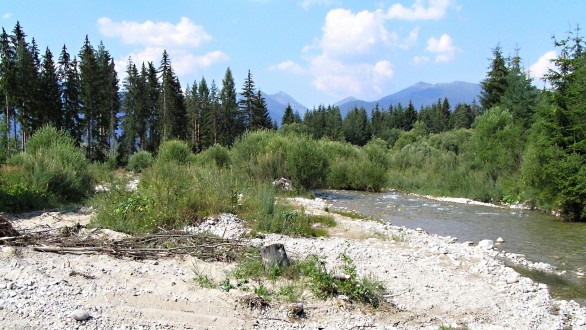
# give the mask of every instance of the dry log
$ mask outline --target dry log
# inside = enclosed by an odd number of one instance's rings
[[[281,268],[287,268],[290,264],[288,257],[283,244],[278,243],[262,247],[260,250],[261,258],[264,269],[268,272],[272,268],[276,267]]]

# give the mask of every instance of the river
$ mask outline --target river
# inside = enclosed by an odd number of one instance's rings
[[[319,192],[331,199],[333,209],[337,209],[355,211],[364,216],[380,219],[397,226],[404,226],[411,229],[420,228],[431,234],[457,237],[459,242],[470,241],[477,242],[484,239],[490,239],[494,241],[501,236],[506,242],[496,246],[498,250],[523,254],[529,261],[549,263],[566,273],[562,276],[514,267],[519,272],[539,282],[549,284],[551,295],[560,299],[573,299],[586,305],[586,223],[566,223],[552,216],[531,211],[439,201],[413,195],[408,195],[396,192],[374,193],[329,190]]]

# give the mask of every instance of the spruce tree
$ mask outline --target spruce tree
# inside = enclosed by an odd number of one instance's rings
[[[252,117],[250,126],[250,130],[267,129],[272,129],[272,121],[268,112],[266,102],[263,96],[261,91],[259,90],[256,94],[253,100],[253,104]]]
[[[361,108],[354,107],[353,111],[350,111],[344,119],[343,126],[343,130],[344,136],[347,142],[357,145],[362,146],[366,144],[370,138],[370,132],[368,120],[368,116],[365,109],[361,107]]]
[[[11,37],[6,32],[4,28],[2,28],[2,33],[0,37],[0,89],[2,93],[4,127],[3,128],[5,147],[6,153],[10,152],[10,123],[15,120],[15,116],[14,101],[16,93],[15,87],[16,85],[16,71],[15,67],[16,63],[16,52],[11,41]]]
[[[82,128],[80,123],[81,101],[81,87],[77,61],[75,58],[71,60],[70,56],[64,44],[58,62],[58,75],[60,90],[60,96],[62,104],[62,125],[60,128],[68,132],[75,140],[80,145],[82,136]]]
[[[55,127],[60,129],[63,128],[63,118],[60,90],[57,71],[53,59],[53,55],[47,47],[43,59],[42,68],[40,76],[40,101],[43,111],[38,114],[40,115],[38,118],[40,122],[36,122],[35,129],[39,128],[46,123],[50,123]]]
[[[502,54],[502,50],[499,44],[493,50],[493,58],[486,78],[481,83],[481,91],[480,102],[484,112],[501,103],[501,99],[505,92],[508,86],[508,74],[509,74],[505,59]]]
[[[202,150],[210,147],[211,135],[210,125],[208,121],[210,117],[206,114],[211,111],[210,90],[207,84],[205,77],[202,77],[198,89],[198,111],[200,115],[200,148]]]
[[[237,94],[233,77],[230,68],[227,68],[222,83],[222,87],[220,93],[221,114],[220,133],[220,143],[226,146],[232,146],[237,136],[241,134],[243,130],[238,117],[238,109]]]
[[[295,119],[294,117],[293,110],[290,104],[289,103],[285,109],[281,122],[281,125],[285,125],[294,123]]]
[[[194,81],[192,86],[187,86],[186,93],[186,106],[188,125],[188,134],[191,146],[196,152],[200,150],[200,133],[201,115],[199,105],[199,94],[197,81]]]
[[[256,91],[254,82],[250,70],[248,70],[248,74],[243,86],[241,94],[241,99],[239,102],[239,115],[240,121],[242,125],[243,130],[247,130],[251,128],[254,108],[254,101],[256,97]]]
[[[99,98],[100,82],[98,63],[94,49],[89,40],[87,34],[85,40],[79,55],[80,60],[79,65],[80,76],[81,98],[81,113],[83,116],[83,124],[86,147],[86,156],[91,160],[102,160],[105,155],[100,153],[98,142],[99,132],[97,120],[101,100]]]

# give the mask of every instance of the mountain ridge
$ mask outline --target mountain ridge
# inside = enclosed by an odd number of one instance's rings
[[[461,81],[455,81],[447,83],[429,83],[420,81],[395,93],[384,96],[377,100],[373,101],[364,101],[351,96],[343,99],[332,105],[338,106],[343,117],[355,107],[364,107],[369,113],[378,104],[380,109],[388,109],[390,105],[395,106],[399,103],[405,106],[412,102],[417,111],[423,106],[427,106],[437,102],[440,98],[442,101],[444,97],[448,99],[452,107],[459,103],[465,103],[469,104],[474,100],[479,98],[481,89],[480,84]],[[265,99],[269,113],[272,119],[280,125],[281,120],[286,107],[289,103],[293,110],[298,112],[302,117],[308,108],[297,101],[290,95],[283,91],[280,91],[274,94],[267,94],[262,91],[262,95]]]

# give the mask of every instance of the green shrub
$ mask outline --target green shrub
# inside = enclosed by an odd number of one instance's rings
[[[170,140],[162,143],[159,148],[157,157],[155,162],[163,163],[187,164],[192,157],[192,153],[190,148],[188,144],[182,141],[174,140]]]
[[[196,159],[203,164],[215,164],[216,166],[221,168],[230,166],[231,162],[229,150],[225,147],[216,143],[215,145],[207,149],[196,155]]]
[[[3,192],[8,195],[11,202],[2,204],[13,211],[17,210],[21,211],[50,206],[55,207],[62,203],[79,202],[93,193],[94,185],[84,153],[67,134],[52,127],[46,126],[35,133],[27,144],[27,151],[13,156],[7,160],[7,164],[2,169],[3,182],[2,187]],[[36,203],[31,203],[30,198],[36,199]]]
[[[307,137],[301,137],[293,141],[291,146],[286,155],[286,161],[288,172],[295,185],[299,185],[307,189],[324,187],[327,174],[328,164],[328,159],[320,143]]]
[[[154,160],[150,152],[142,150],[143,151],[139,151],[131,156],[128,162],[128,168],[132,171],[137,173],[141,172],[153,164]]]

